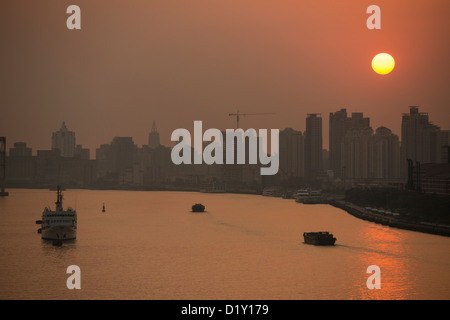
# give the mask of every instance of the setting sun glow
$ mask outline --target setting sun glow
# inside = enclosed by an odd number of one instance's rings
[[[394,59],[390,54],[386,53],[378,53],[372,60],[372,67],[375,72],[382,75],[386,75],[392,71],[395,65],[395,63]]]

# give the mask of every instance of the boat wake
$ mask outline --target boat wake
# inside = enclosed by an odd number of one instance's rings
[[[373,248],[361,247],[348,245],[342,244],[336,244],[335,246],[357,251],[369,253],[373,253],[392,257],[400,258],[417,259],[417,258],[410,256],[398,253],[386,251],[387,250],[381,250]]]

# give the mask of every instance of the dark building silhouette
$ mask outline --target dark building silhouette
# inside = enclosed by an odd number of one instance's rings
[[[362,184],[366,185],[373,184],[400,184],[399,159],[400,149],[398,136],[393,134],[391,130],[385,127],[381,127],[377,128],[374,134],[371,127],[356,127],[348,130],[342,140],[341,147],[341,163],[344,168],[342,178],[346,187],[350,187]]]
[[[441,163],[450,163],[450,146],[442,146],[441,149]]]
[[[378,127],[373,137],[373,149],[371,169],[372,177],[376,179],[396,179],[400,178],[400,143],[397,135],[393,134],[391,130],[385,127]]]
[[[443,164],[430,163],[422,164],[418,163],[412,167],[412,174],[410,184],[411,189],[421,192],[431,194],[435,194],[443,196],[450,196],[450,163],[441,163]]]
[[[160,147],[160,136],[157,130],[155,121],[153,121],[153,123],[151,131],[149,134],[148,141],[148,146],[153,149],[158,147],[159,145]]]
[[[329,122],[329,155],[330,167],[336,177],[342,178],[344,173],[344,167],[342,163],[342,150],[341,152],[342,140],[349,129],[362,129],[370,127],[370,118],[363,118],[363,113],[353,113],[349,119],[346,109],[342,109],[334,113],[330,113]]]
[[[14,142],[14,147],[9,149],[9,155],[7,163],[7,171],[8,181],[20,182],[24,183],[28,182],[32,182],[36,179],[37,169],[37,158],[32,156],[32,148],[28,148],[25,142]]]
[[[304,169],[304,160],[305,148],[304,144],[305,137],[301,131],[297,131],[291,128],[287,128],[279,132],[279,168],[282,174],[278,173],[285,179],[290,177],[294,178],[299,177],[304,177],[305,170]]]
[[[418,162],[423,163],[436,163],[440,161],[439,156],[442,149],[439,140],[439,133],[440,129],[429,121],[428,113],[424,112],[419,112],[419,107],[415,106],[410,106],[410,113],[405,113],[402,115],[401,140],[401,163],[402,175],[406,178],[407,164],[407,159],[411,159],[414,163]]]
[[[342,177],[347,186],[351,186],[356,181],[363,181],[371,177],[371,159],[373,151],[371,147],[373,130],[369,127],[365,128],[353,128],[348,130],[342,140],[341,147],[341,162],[343,169],[343,173]]]
[[[74,157],[78,159],[89,160],[90,158],[90,150],[86,148],[82,148],[82,145],[76,145],[75,149],[74,150]]]
[[[438,144],[437,148],[438,150],[438,154],[437,158],[438,162],[443,163],[449,163],[450,161],[449,155],[450,145],[450,130],[441,130],[439,133]]]
[[[323,170],[322,165],[322,119],[320,114],[315,113],[313,114],[308,114],[306,120],[305,143],[305,173],[306,177],[311,178],[315,176],[321,171]]]
[[[414,169],[419,173],[414,181],[412,167],[427,167],[429,163],[450,163],[450,130],[443,131],[429,122],[427,113],[418,113],[418,107],[411,107],[409,114],[402,114],[402,142],[401,153],[398,136],[386,127],[379,127],[374,133],[370,125],[370,120],[361,113],[352,113],[350,118],[345,108],[330,114],[330,152],[322,148],[322,119],[319,113],[308,114],[306,118],[306,129],[305,133],[289,128],[279,131],[279,173],[272,176],[260,176],[261,164],[257,158],[256,164],[250,164],[249,151],[250,136],[245,138],[245,161],[237,165],[237,143],[242,137],[235,137],[234,150],[227,144],[226,133],[222,132],[224,140],[221,149],[223,153],[223,164],[188,164],[174,165],[171,160],[171,148],[162,145],[154,121],[148,139],[149,144],[140,148],[134,144],[132,137],[114,137],[110,144],[102,144],[96,150],[96,160],[90,160],[90,152],[79,144],[75,146],[75,134],[67,129],[64,122],[60,130],[53,134],[52,150],[38,150],[35,157],[25,142],[17,142],[9,150],[9,156],[4,155],[6,167],[7,184],[17,186],[52,186],[62,184],[67,187],[112,187],[194,189],[203,185],[223,185],[230,192],[260,190],[266,186],[298,186],[306,184],[313,188],[346,187],[361,185],[403,185],[406,180],[401,171],[402,165],[406,167],[406,159],[410,159],[410,182],[421,187],[423,178],[420,169]],[[226,155],[234,151],[234,164],[226,164]],[[440,172],[430,183],[438,183],[436,179],[443,176]],[[257,136],[251,133],[251,141],[257,141]],[[196,152],[191,146],[191,161]],[[203,142],[204,149],[211,142]],[[58,147],[64,148],[64,153]]]
[[[329,151],[325,149],[323,149],[322,152],[322,165],[323,171],[326,171],[331,170],[330,163],[329,155]]]
[[[0,137],[0,196],[7,196],[10,194],[9,193],[5,191],[6,171],[6,165],[7,167],[6,160],[6,137]]]
[[[10,148],[9,153],[10,157],[31,157],[32,155],[32,148],[27,147],[26,143],[24,142],[15,142],[13,148]]]
[[[110,145],[105,144],[96,149],[96,155],[98,170],[98,176],[111,182],[124,183],[127,175],[127,171],[133,168],[135,163],[137,148],[133,141],[132,137],[114,137]]]
[[[141,155],[141,161],[143,173],[143,185],[156,185],[160,184],[167,183],[172,172],[174,166],[171,160],[171,148],[164,146],[160,145],[154,148],[150,148],[149,146],[144,146],[138,151]]]
[[[53,132],[52,137],[52,149],[58,149],[61,156],[66,157],[73,157],[75,153],[75,133],[67,129],[65,122],[63,122],[59,131]]]
[[[341,177],[342,175],[341,152],[341,145],[342,139],[345,135],[347,128],[347,123],[348,121],[346,109],[342,109],[334,113],[330,113],[329,120],[329,152],[330,166],[336,176]]]
[[[95,160],[80,159],[72,157],[71,158],[61,156],[59,149],[55,149],[51,150],[38,150],[36,160],[36,184],[40,185],[53,186],[60,184],[66,187],[89,186],[95,183],[97,178],[97,165]]]

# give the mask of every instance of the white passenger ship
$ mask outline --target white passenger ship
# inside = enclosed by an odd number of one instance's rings
[[[58,185],[57,190],[57,194],[56,209],[53,211],[48,207],[45,208],[42,214],[42,218],[41,223],[42,224],[41,231],[42,239],[49,240],[71,240],[76,239],[77,223],[77,215],[76,211],[69,207],[65,210],[63,210],[62,201],[63,197],[62,195],[61,186]]]

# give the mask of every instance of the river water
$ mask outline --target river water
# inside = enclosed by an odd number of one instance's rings
[[[292,200],[240,194],[207,194],[192,192],[162,192],[69,190],[64,193],[64,207],[71,206],[78,210],[78,239],[59,248],[41,239],[34,221],[40,219],[44,206],[54,207],[56,192],[45,190],[9,189],[10,197],[0,198],[0,299],[254,299],[450,299],[450,238],[391,228],[360,220],[341,210],[328,205],[302,205]],[[337,239],[335,247],[320,247],[303,244],[303,231],[331,231]],[[69,290],[66,285],[67,269],[71,265],[78,265],[81,271],[81,290]],[[381,269],[381,289],[369,290],[366,284],[369,275],[366,268],[375,264]],[[191,205],[198,202],[206,206],[206,213],[191,213]],[[106,213],[101,212],[103,201],[106,205]]]

